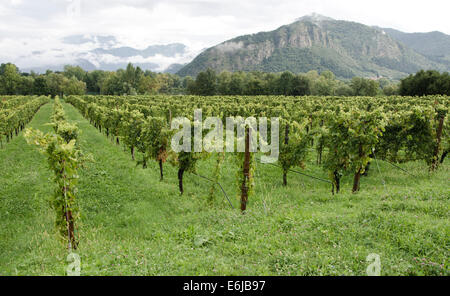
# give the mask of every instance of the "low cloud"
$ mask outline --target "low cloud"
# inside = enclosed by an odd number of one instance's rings
[[[244,46],[242,41],[238,42],[228,42],[221,44],[216,47],[216,51],[217,50],[221,52],[233,52],[240,49]]]

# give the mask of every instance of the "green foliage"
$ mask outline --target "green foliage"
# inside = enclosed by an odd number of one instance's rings
[[[275,95],[298,96],[312,95],[325,96],[337,95],[342,96],[375,96],[379,93],[383,93],[387,95],[393,95],[397,93],[396,84],[392,83],[387,80],[390,84],[383,87],[382,89],[376,80],[354,77],[350,82],[346,82],[336,79],[335,75],[330,71],[323,71],[320,74],[316,71],[311,71],[305,74],[294,74],[288,71],[280,73],[267,73],[255,71],[249,72],[238,72],[232,73],[225,71],[217,75],[210,69],[205,72],[200,72],[196,80],[192,82],[192,78],[186,78],[190,81],[186,90],[188,94],[199,95]]]
[[[129,156],[92,126],[71,105],[63,104],[69,120],[77,122],[82,132],[79,142],[84,151],[92,153],[98,161],[87,166],[81,173],[78,186],[83,218],[79,231],[84,242],[78,251],[82,259],[82,275],[90,276],[109,275],[194,275],[229,276],[250,275],[337,275],[364,276],[368,264],[365,260],[368,254],[377,253],[381,258],[381,274],[386,276],[407,275],[449,275],[448,260],[448,158],[441,169],[430,175],[424,162],[408,162],[400,166],[418,177],[413,177],[378,159],[380,170],[386,182],[386,190],[382,185],[380,176],[377,172],[364,177],[364,186],[357,197],[350,193],[351,180],[342,177],[342,194],[334,197],[330,196],[328,184],[300,176],[292,177],[287,188],[274,181],[279,177],[280,168],[257,164],[256,185],[246,215],[242,215],[218,198],[211,205],[207,200],[211,184],[195,177],[185,179],[187,187],[184,198],[179,198],[177,189],[173,184],[176,180],[176,170],[169,167],[166,181],[160,183],[156,167],[142,171],[129,161]],[[67,251],[53,239],[53,215],[42,201],[42,196],[51,195],[53,190],[48,181],[49,175],[44,163],[21,137],[16,137],[0,154],[0,167],[4,174],[0,174],[0,250],[0,268],[2,275],[65,275]],[[400,117],[403,109],[449,99],[436,97],[427,99],[393,97],[389,98],[346,98],[353,106],[384,105],[387,114],[394,105]],[[237,194],[235,157],[224,159],[220,183],[231,196]],[[238,100],[256,110],[256,101],[269,106],[270,102],[284,103],[288,109],[292,102],[300,109],[308,108],[307,102],[296,98],[272,97],[246,97]],[[48,105],[41,109],[30,124],[34,129],[51,130],[47,124],[52,108]],[[312,151],[305,161],[307,165],[306,172],[314,176],[327,177],[321,167],[315,164],[316,155]],[[198,173],[209,177],[216,163],[215,157],[198,163]],[[184,109],[205,99],[201,97],[163,97],[161,101],[182,100]],[[310,102],[319,102],[327,108],[341,102],[342,98],[311,98]],[[210,97],[207,103],[212,106],[219,101],[231,106],[236,98]],[[157,101],[159,97],[152,97],[151,101]]]
[[[373,80],[355,77],[351,80],[350,88],[351,87],[355,96],[376,96],[378,92],[379,86],[378,82]]]
[[[432,70],[426,71],[421,70],[414,75],[411,75],[401,81],[399,91],[400,95],[408,96],[440,95],[450,95],[450,74],[447,72],[441,74],[437,71]]]
[[[91,90],[99,93],[108,95],[135,95],[139,94],[170,93],[178,93],[182,92],[184,82],[177,76],[169,73],[161,73],[157,74],[149,71],[144,72],[138,67],[134,67],[130,62],[125,70],[120,69],[115,72],[97,72],[96,77],[89,78],[96,87]]]
[[[18,135],[19,131],[23,130],[25,126],[33,117],[40,107],[48,102],[48,97],[3,97],[0,103],[0,145],[3,146],[3,138],[6,138],[7,142],[8,142],[12,139],[14,135]]]
[[[283,170],[283,174],[287,174],[290,169],[297,166],[304,167],[304,162],[306,158],[310,137],[306,131],[305,127],[307,122],[300,124],[294,121],[292,122],[287,121],[280,125],[280,152],[278,160]]]
[[[284,130],[280,130],[280,161],[285,173],[293,166],[301,165],[301,160],[307,155],[306,151],[310,148],[316,149],[319,153],[317,161],[324,166],[333,182],[338,182],[339,177],[351,173],[363,174],[372,157],[374,147],[379,158],[399,162],[414,160],[423,160],[429,164],[438,157],[443,157],[448,145],[448,128],[445,114],[444,120],[443,133],[438,146],[437,128],[438,124],[437,110],[443,114],[448,110],[448,97],[437,96],[420,98],[400,97],[280,97],[246,97],[241,99],[221,96],[207,98],[194,96],[175,97],[154,96],[150,98],[142,97],[119,98],[115,97],[67,97],[68,101],[81,110],[99,129],[104,128],[114,131],[115,136],[120,136],[131,150],[137,149],[145,154],[144,158],[165,159],[171,154],[168,144],[170,133],[168,128],[171,117],[180,116],[191,117],[195,109],[201,108],[208,115],[219,115],[223,118],[237,116],[280,117],[293,125],[289,133],[288,145],[284,145]],[[195,169],[197,162],[204,155],[186,152],[172,155],[172,161],[182,172]],[[307,78],[328,80],[333,79],[332,74],[326,72],[321,75],[312,72],[307,74]],[[224,81],[232,79],[227,73],[220,78]]]
[[[199,73],[199,74],[196,79],[195,84],[195,91],[193,94],[199,95],[210,96],[216,94],[216,75],[214,71],[210,69],[207,70],[207,71]]]
[[[144,115],[136,110],[134,110],[123,116],[120,127],[120,133],[122,136],[124,142],[132,151],[134,154],[134,148],[138,148],[141,152],[145,151],[145,147],[141,139],[141,135],[144,122]]]
[[[349,172],[359,176],[364,173],[366,167],[371,159],[370,155],[378,142],[384,128],[384,117],[380,110],[368,111],[360,111],[355,109],[351,109],[347,112],[340,110],[338,114],[330,114],[326,116],[327,120],[326,127],[327,125],[325,145],[328,151],[325,161],[324,166],[328,171],[330,178],[335,186],[339,188],[339,177]],[[354,191],[359,190],[359,178],[354,185]]]
[[[15,65],[11,64],[2,64],[0,74],[1,72],[0,79],[0,94],[12,95],[16,94],[16,93],[18,89],[21,77],[20,76],[18,68]]]
[[[75,195],[76,193],[76,185],[78,181],[78,173],[80,153],[76,146],[76,140],[73,140],[68,143],[62,138],[53,134],[44,134],[38,130],[27,129],[25,133],[25,137],[29,143],[39,147],[41,152],[47,156],[50,169],[54,172],[55,192],[51,201],[51,205],[55,212],[55,223],[62,237],[67,237],[68,223],[75,223],[80,217],[79,209],[76,203]],[[65,218],[68,212],[72,212],[71,219]],[[77,244],[72,241],[74,248]]]
[[[425,108],[416,106],[400,114],[392,114],[379,143],[377,145],[377,152],[380,157],[397,162],[405,162],[413,160],[424,160],[428,165],[432,164],[437,143],[437,130],[440,116],[446,116],[448,107],[441,106],[437,106],[437,109],[443,110],[441,115],[432,108]],[[444,143],[443,150],[447,149],[446,143],[448,135],[444,129],[444,134],[441,140]],[[442,146],[437,150],[441,153]]]
[[[167,122],[165,118],[161,117],[147,117],[143,123],[142,132],[140,139],[143,144],[143,153],[145,153],[144,158],[149,158],[154,160],[160,163],[161,179],[163,178],[163,170],[162,166],[167,160],[171,151],[170,148],[170,141],[173,134],[173,131],[170,130]]]
[[[73,66],[67,65],[64,67],[64,71],[63,75],[68,78],[70,79],[73,77],[74,77],[79,81],[85,81],[87,73],[79,66]]]
[[[54,104],[54,111],[52,117],[52,123],[55,133],[49,133],[45,134],[39,130],[35,130],[31,128],[25,131],[25,138],[29,144],[38,146],[39,151],[47,156],[48,165],[54,174],[55,191],[51,202],[51,206],[55,213],[55,223],[61,237],[67,237],[70,248],[76,249],[78,244],[75,233],[76,229],[76,224],[80,217],[80,213],[78,205],[76,201],[77,185],[79,177],[78,172],[83,162],[87,159],[82,153],[77,143],[78,137],[78,127],[67,122],[64,110],[57,97]]]
[[[185,92],[187,88],[187,79],[182,79],[177,75],[166,73],[154,73],[150,71],[145,72],[138,67],[135,67],[130,63],[125,70],[120,69],[115,72],[109,72],[100,70],[96,70],[88,72],[77,66],[66,65],[63,72],[53,72],[48,70],[45,74],[39,75],[31,71],[31,74],[25,73],[20,73],[18,68],[14,65],[9,63],[0,65],[0,95],[49,95],[53,96],[76,95],[82,95],[86,93],[95,94],[128,95],[147,94],[154,94],[158,93],[167,94],[176,94]]]
[[[225,154],[224,152],[222,153],[217,153],[217,157],[213,172],[212,179],[215,182],[211,184],[210,191],[208,196],[208,200],[212,203],[215,199],[215,195],[217,184],[220,180],[221,174],[221,168],[225,158]]]
[[[77,141],[79,131],[77,126],[68,122],[63,108],[59,100],[59,98],[55,98],[54,105],[54,110],[51,118],[54,131],[57,135],[61,137],[66,143],[70,143],[73,140]]]

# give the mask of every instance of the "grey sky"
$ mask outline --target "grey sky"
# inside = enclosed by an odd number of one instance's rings
[[[0,62],[10,61],[22,64],[43,62],[47,59],[54,59],[57,55],[48,55],[36,60],[29,56],[34,51],[50,52],[61,49],[65,54],[65,58],[70,60],[71,51],[89,50],[89,44],[75,47],[62,43],[62,37],[78,34],[114,35],[122,45],[144,48],[151,44],[183,43],[191,48],[191,55],[203,49],[239,35],[272,30],[282,25],[293,22],[296,18],[314,12],[337,19],[349,20],[371,25],[393,28],[408,32],[425,32],[437,30],[450,35],[450,19],[448,15],[450,8],[450,1],[440,0],[419,1],[415,0],[404,1],[380,0],[374,1],[342,0],[338,1],[324,0],[260,0],[254,1],[220,0],[34,0],[0,0]]]

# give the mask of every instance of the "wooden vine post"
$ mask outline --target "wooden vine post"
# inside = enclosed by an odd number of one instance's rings
[[[75,236],[75,231],[74,220],[73,216],[72,211],[68,206],[68,200],[67,196],[68,186],[66,182],[67,174],[66,176],[65,169],[65,160],[63,160],[62,163],[63,168],[61,173],[64,181],[62,191],[64,195],[64,200],[65,202],[63,206],[63,217],[66,221],[68,234],[69,244],[69,249],[73,249],[76,250],[77,248],[77,242]]]
[[[247,204],[250,185],[250,136],[250,132],[249,127],[246,127],[245,136],[245,149],[243,171],[243,175],[244,177],[242,182],[241,191],[241,210],[243,213],[246,209]]]
[[[355,193],[359,191],[360,189],[360,183],[361,173],[363,168],[360,166],[354,176],[354,180],[352,192]],[[360,144],[359,147],[359,157],[362,158],[363,156],[362,144]]]
[[[443,130],[444,122],[445,118],[445,114],[439,114],[439,121],[438,126],[436,132],[436,144],[434,150],[433,158],[431,168],[432,172],[433,171],[437,169],[440,162],[439,161],[439,153],[441,145],[441,141]]]
[[[160,181],[163,181],[164,174],[163,173],[163,160],[161,159],[159,159],[160,176]]]
[[[337,169],[333,173],[333,177],[334,179],[332,187],[332,194],[334,195],[336,188],[336,194],[339,194],[340,190],[340,175]]]
[[[179,188],[180,193],[182,196],[184,192],[183,187],[183,182],[184,168],[180,167],[182,168],[179,168],[178,172]]]
[[[163,181],[164,177],[163,168],[163,160],[160,156],[159,158],[159,162],[160,174],[160,181]],[[169,109],[169,115],[168,126],[170,127],[172,124],[172,112],[170,108]],[[167,154],[166,153],[165,149],[160,149],[160,151],[159,155]]]
[[[285,131],[285,135],[284,144],[287,145],[289,144],[289,124],[286,124]],[[283,172],[283,186],[287,186],[287,170],[284,169]]]
[[[322,134],[319,140],[318,152],[317,159],[317,165],[321,165],[322,163],[322,158],[323,150],[324,142],[323,144],[324,139]],[[324,124],[324,120],[322,118],[320,125],[321,129],[322,128]]]

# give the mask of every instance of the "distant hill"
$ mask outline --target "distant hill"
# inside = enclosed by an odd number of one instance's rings
[[[146,58],[154,56],[159,54],[160,55],[168,57],[173,57],[186,51],[186,46],[178,43],[163,45],[155,45],[149,46],[145,49],[141,50],[130,47],[121,47],[105,49],[103,48],[97,48],[90,52],[102,55],[108,54],[117,57],[123,58],[127,58],[135,56],[140,56]]]
[[[175,74],[185,66],[185,64],[179,64],[175,63],[177,64],[173,64],[169,66],[169,67],[164,70],[165,73]]]
[[[450,70],[449,66],[437,59],[432,59],[412,49],[381,29],[353,22],[336,20],[320,15],[315,14],[300,18],[295,22],[272,31],[237,37],[205,50],[176,74],[183,76],[189,75],[195,76],[200,72],[210,68],[219,71],[254,71],[279,72],[288,70],[295,73],[317,70],[319,71],[330,70],[337,76],[343,78],[350,78],[354,76],[373,77],[385,77],[397,79],[422,69]]]
[[[394,29],[388,28],[384,28],[383,30],[392,37],[397,40],[419,53],[436,62],[440,63],[445,64],[447,68],[450,68],[450,35],[445,34],[441,32],[435,31],[427,33],[405,33]]]

